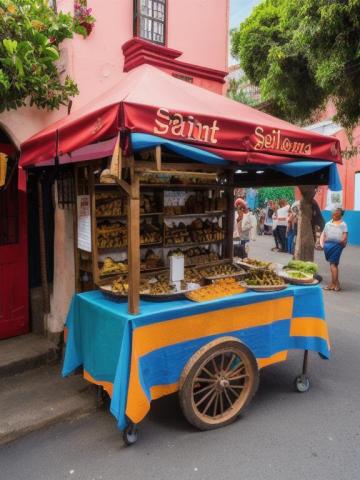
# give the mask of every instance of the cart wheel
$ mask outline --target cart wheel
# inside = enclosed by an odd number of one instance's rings
[[[303,374],[301,374],[295,378],[294,384],[295,388],[299,393],[303,393],[307,392],[310,388],[310,381],[309,377]]]
[[[189,422],[200,430],[208,430],[221,427],[233,422],[243,409],[247,406],[257,389],[259,380],[258,368],[256,360],[250,350],[236,338],[230,337],[223,337],[209,343],[196,352],[186,365],[181,376],[179,394],[181,407],[184,415]]]
[[[128,446],[130,446],[137,442],[138,436],[138,428],[133,424],[131,424],[127,426],[123,432],[123,439],[124,443]]]

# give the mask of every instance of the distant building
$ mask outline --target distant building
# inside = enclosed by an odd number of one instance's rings
[[[229,66],[229,73],[227,78],[228,90],[229,91],[235,83],[238,85],[237,88],[240,88],[245,95],[252,101],[254,105],[261,103],[261,98],[260,91],[259,87],[254,85],[247,79],[245,73],[238,63],[237,65],[233,65]]]

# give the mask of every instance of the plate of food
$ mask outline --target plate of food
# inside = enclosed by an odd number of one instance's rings
[[[245,292],[246,288],[243,286],[233,278],[228,278],[224,279],[217,280],[213,283],[207,286],[186,293],[185,296],[190,300],[196,302],[202,302],[214,300],[229,296],[240,294]]]
[[[247,258],[241,261],[237,261],[236,264],[242,267],[247,270],[262,270],[269,269],[273,268],[273,264],[270,262],[263,261],[255,259]]]
[[[229,263],[227,264],[221,264],[203,268],[199,269],[199,272],[202,277],[207,280],[211,280],[211,281],[220,279],[233,277],[236,278],[246,275],[246,271],[242,268],[240,266]]]
[[[279,275],[285,279],[288,283],[302,285],[312,285],[317,284],[320,282],[316,279],[314,279],[314,275],[309,273],[302,272],[297,270],[284,270],[280,272],[279,271]]]
[[[286,289],[287,285],[284,279],[271,270],[258,270],[249,272],[248,274],[240,284],[251,290],[260,292],[275,291]]]
[[[185,294],[187,290],[176,291],[175,287],[165,280],[163,280],[150,283],[150,281],[148,286],[140,290],[140,297],[145,300],[150,300],[161,301],[172,300],[176,299],[185,298]]]

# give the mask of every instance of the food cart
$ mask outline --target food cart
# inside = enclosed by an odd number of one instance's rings
[[[173,78],[155,68],[142,66],[129,73],[117,86],[86,109],[73,114],[30,139],[22,147],[21,168],[61,168],[65,164],[74,166],[76,199],[75,246],[76,288],[79,293],[73,297],[66,325],[66,350],[63,371],[65,377],[82,365],[87,380],[102,387],[111,396],[111,410],[124,434],[125,443],[132,444],[137,440],[137,425],[146,416],[152,400],[179,391],[181,409],[190,423],[201,429],[217,428],[233,421],[249,403],[257,388],[260,369],[286,359],[289,349],[305,350],[302,373],[296,379],[296,390],[304,392],[310,387],[307,372],[308,351],[315,351],[325,358],[329,358],[329,341],[323,306],[322,291],[318,285],[287,285],[282,281],[256,287],[245,284],[247,273],[233,263],[232,235],[234,218],[233,188],[266,185],[331,184],[335,190],[338,182],[336,163],[341,161],[337,139],[311,133],[215,94]],[[184,264],[180,278],[174,275],[177,256]],[[204,279],[209,285],[199,286]]]

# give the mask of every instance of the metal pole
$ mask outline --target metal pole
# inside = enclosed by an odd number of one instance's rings
[[[43,192],[41,179],[39,178],[37,182],[38,202],[39,228],[39,236],[40,258],[40,263],[41,283],[42,287],[43,309],[43,313],[50,313],[50,297],[47,273],[46,251],[45,234],[44,218],[43,197]]]

